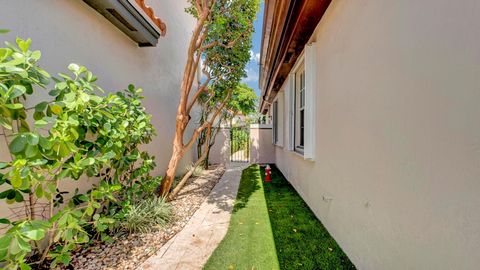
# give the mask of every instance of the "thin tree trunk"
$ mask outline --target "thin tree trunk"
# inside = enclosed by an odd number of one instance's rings
[[[184,132],[180,125],[181,125],[177,119],[177,127],[174,139],[173,144],[172,156],[170,160],[166,171],[165,176],[161,183],[157,192],[159,196],[166,197],[170,191],[171,186],[174,180],[177,168],[180,161],[183,156],[183,136]]]
[[[216,119],[225,106],[231,95],[232,90],[227,90],[229,91],[226,97],[221,104],[217,109],[210,120],[195,130],[190,140],[187,144],[183,145],[183,136],[185,124],[179,133],[178,131],[179,127],[179,122],[177,118],[177,131],[175,136],[174,143],[173,154],[168,166],[165,178],[163,179],[159,189],[157,192],[161,197],[167,197],[170,191],[175,175],[176,170],[178,166],[179,162],[183,156],[184,152],[192,147],[197,140],[200,133],[207,128],[206,141],[210,141],[211,128]],[[186,180],[185,178],[182,184],[177,191],[178,192],[183,185]],[[209,147],[209,143],[207,143],[205,147]],[[207,150],[203,153],[206,154]]]
[[[206,156],[206,151],[195,163],[192,167],[182,178],[177,185],[168,196],[168,200],[172,200],[184,186],[186,182],[190,177],[198,166],[205,160]]]

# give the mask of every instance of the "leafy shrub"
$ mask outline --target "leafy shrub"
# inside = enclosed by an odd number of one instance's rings
[[[172,220],[172,213],[170,205],[165,202],[163,198],[153,197],[151,198],[134,203],[128,207],[124,208],[121,214],[122,216],[117,223],[115,228],[117,232],[126,232],[130,233],[141,232],[143,233],[152,231],[160,227],[165,225]]]
[[[54,100],[40,102],[34,108],[33,121],[28,121],[28,112],[21,102],[33,94],[36,87],[46,88],[50,82],[51,76],[37,65],[42,53],[29,50],[31,40],[16,39],[16,46],[8,43],[6,48],[0,48],[0,125],[14,134],[9,145],[11,160],[7,162],[0,162],[0,184],[2,190],[0,198],[11,204],[19,204],[23,210],[14,218],[0,220],[7,227],[0,239],[0,262],[5,264],[6,269],[30,269],[29,261],[37,267],[50,261],[52,266],[58,264],[69,264],[71,251],[79,245],[89,242],[93,235],[105,241],[118,225],[129,217],[123,214],[149,195],[153,185],[157,185],[160,179],[149,175],[155,166],[154,157],[137,148],[142,144],[149,143],[156,133],[141,103],[141,90],[131,85],[125,91],[100,97],[103,90],[95,84],[97,78],[83,66],[72,64],[68,65],[71,75],[60,73],[60,79],[53,78],[55,88],[48,93]],[[78,180],[84,175],[99,178],[99,183],[85,194],[74,193],[70,200],[64,198],[65,191],[59,190],[59,183],[68,179]],[[34,122],[33,127],[28,122]]]

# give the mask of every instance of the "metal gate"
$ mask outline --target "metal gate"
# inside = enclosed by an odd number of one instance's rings
[[[250,128],[247,126],[243,126],[241,127],[232,127],[230,130],[230,162],[249,162],[250,158]]]

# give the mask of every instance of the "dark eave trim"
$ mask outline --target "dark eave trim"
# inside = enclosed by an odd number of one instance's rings
[[[260,112],[267,113],[267,104],[271,103],[299,57],[332,0],[266,0],[265,5],[264,24],[262,36],[261,64],[260,77],[261,97]],[[268,11],[273,8],[275,12]]]

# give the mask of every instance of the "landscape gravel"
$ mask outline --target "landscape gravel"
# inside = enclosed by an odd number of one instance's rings
[[[107,270],[134,269],[159,249],[170,239],[178,233],[184,227],[195,212],[206,198],[212,189],[217,183],[225,171],[223,164],[209,167],[209,170],[204,170],[200,176],[196,177],[191,177],[175,199],[170,202],[174,212],[174,221],[165,227],[149,233],[137,233],[126,236],[114,237],[113,242],[109,244],[101,243],[93,244],[80,250],[73,254],[72,262],[70,266],[63,268],[64,269]]]

